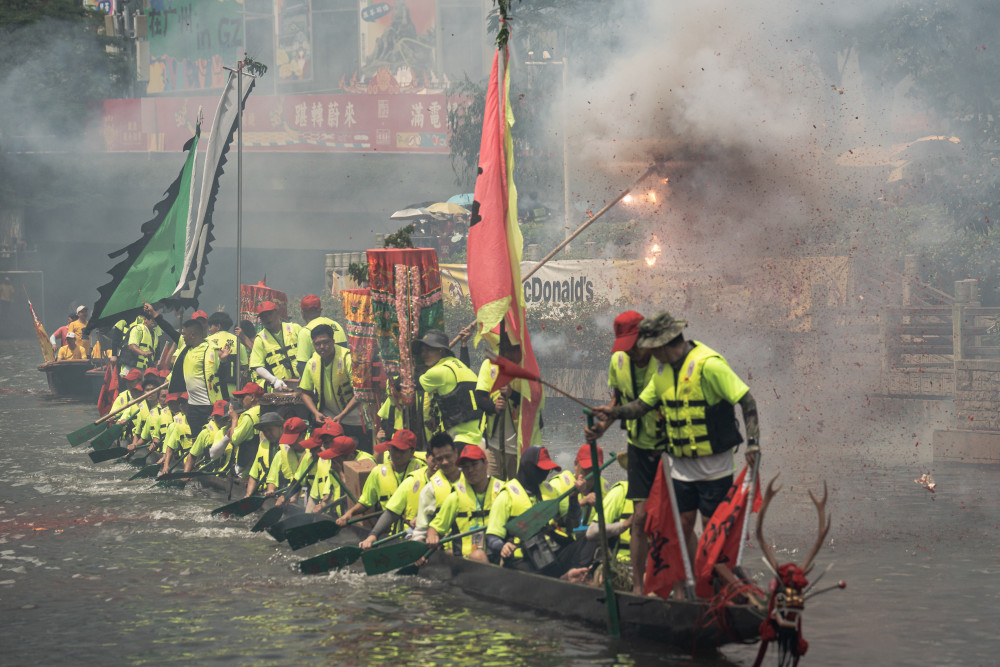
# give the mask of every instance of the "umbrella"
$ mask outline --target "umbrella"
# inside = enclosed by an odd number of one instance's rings
[[[392,219],[402,219],[417,218],[425,216],[427,215],[423,210],[416,208],[406,208],[395,212],[389,216]]]
[[[429,213],[437,213],[447,215],[469,214],[467,209],[455,203],[441,202],[427,206],[424,210]]]
[[[457,204],[466,208],[472,205],[474,198],[474,193],[466,193],[464,194],[458,194],[451,197],[447,200],[447,203]]]

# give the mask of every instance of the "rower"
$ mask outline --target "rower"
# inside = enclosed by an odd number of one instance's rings
[[[366,459],[370,460],[370,455],[357,449],[356,444],[352,438],[344,435],[340,435],[333,438],[329,447],[318,454],[319,458],[330,461],[329,476],[326,489],[320,490],[323,495],[323,502],[315,508],[314,512],[319,513],[332,506],[340,506],[341,502],[346,499],[346,491],[338,480],[342,481],[344,477],[344,463],[352,460],[356,461]],[[335,422],[328,423],[335,426]]]
[[[504,481],[489,475],[486,455],[483,449],[474,445],[466,445],[462,450],[456,465],[462,473],[464,479],[455,483],[452,493],[445,499],[428,528],[426,540],[428,547],[436,548],[442,536],[456,535],[485,525],[494,501],[504,487]],[[482,532],[452,542],[452,553],[483,563],[489,562],[484,549],[485,539]]]
[[[150,444],[150,452],[156,451],[161,445],[167,429],[172,419],[172,415],[167,403],[168,389],[162,387],[155,396],[156,405],[150,408],[150,413],[143,426],[140,436],[142,441]]]
[[[628,480],[615,483],[603,497],[603,504],[605,523],[605,530],[609,545],[609,551],[622,566],[627,567],[631,560],[630,550],[631,530],[634,520],[634,501],[628,497]],[[600,531],[596,514],[587,529],[586,534],[587,539],[596,542],[600,540]],[[618,455],[618,462],[627,472],[628,466],[627,451]]]
[[[127,349],[133,352],[134,364],[127,364],[142,371],[148,367],[157,347],[158,339],[156,328],[155,316],[147,315],[141,318],[141,323],[134,324],[130,329],[126,343]]]
[[[150,438],[144,437],[144,433],[149,433],[148,425],[157,407],[158,393],[154,391],[161,383],[159,376],[154,373],[145,375],[142,381],[142,394],[148,394],[145,399],[139,404],[139,410],[133,418],[131,424],[133,436],[128,445],[130,451],[150,442]]]
[[[341,424],[346,435],[358,443],[368,442],[361,419],[360,405],[354,395],[351,377],[351,354],[348,349],[336,344],[334,328],[322,323],[315,326],[311,331],[312,343],[316,350],[307,363],[301,378],[299,388],[303,403],[312,415],[315,424],[321,424],[328,419]]]
[[[429,524],[436,514],[437,510],[452,491],[455,483],[464,480],[461,470],[457,466],[458,453],[455,442],[448,433],[438,433],[430,439],[429,450],[439,468],[429,479],[420,492],[417,513],[412,540],[425,541]]]
[[[222,456],[225,447],[231,442],[235,455],[236,474],[241,476],[243,472],[253,465],[259,442],[256,426],[261,418],[260,397],[264,394],[264,390],[258,385],[252,382],[247,382],[242,389],[233,394],[241,403],[242,410],[238,416],[231,411],[231,425],[225,438],[211,449],[211,456],[214,461]]]
[[[229,420],[229,406],[227,401],[219,400],[214,404],[209,421],[197,435],[185,461],[184,472],[191,472],[202,457],[209,453],[211,447],[221,440],[225,436]],[[227,467],[230,456],[223,456],[217,468],[221,470]]]
[[[141,372],[136,369],[131,369],[121,380],[121,384],[125,386],[112,403],[111,413],[115,413],[114,424],[125,424],[125,430],[122,436],[122,441],[131,442],[133,434],[131,421],[141,408],[137,405],[133,405],[127,408],[121,408],[141,396]]]
[[[491,562],[499,562],[505,567],[560,577],[565,572],[556,557],[556,550],[544,534],[535,535],[524,544],[518,539],[508,540],[506,525],[509,520],[524,513],[542,499],[541,488],[549,472],[562,470],[549,456],[546,448],[533,446],[525,449],[515,478],[508,480],[492,505],[487,524],[486,537],[487,556]],[[571,505],[576,504],[576,498],[571,496]],[[525,549],[529,549],[532,553],[525,553]]]
[[[176,403],[176,409],[172,411],[173,415],[173,420],[167,430],[163,444],[164,455],[161,459],[162,466],[161,475],[168,473],[172,465],[175,453],[180,459],[184,457],[191,446],[191,429],[187,417],[189,395],[185,392],[174,395],[173,399]]]
[[[300,463],[300,458],[305,450],[301,443],[305,438],[308,425],[302,419],[293,416],[284,421],[282,433],[278,441],[279,449],[276,458],[272,463],[266,479],[268,495],[273,495],[278,488],[283,488],[292,484]],[[287,501],[293,503],[297,500],[299,488],[297,485]],[[276,506],[281,508],[286,502],[286,497],[283,493],[276,501]]]
[[[414,356],[420,358],[427,369],[419,377],[420,386],[425,390],[425,423],[430,425],[431,434],[447,432],[456,443],[479,445],[482,439],[483,424],[482,419],[484,413],[480,406],[476,391],[477,375],[453,355],[449,347],[447,335],[441,330],[429,330],[422,339],[413,341],[412,348]]]
[[[317,295],[306,295],[300,302],[302,321],[306,323],[299,331],[295,357],[298,376],[302,378],[303,370],[315,352],[312,337],[312,332],[316,326],[323,324],[332,327],[334,344],[347,348],[347,336],[342,326],[334,320],[322,316],[322,303]]]
[[[254,341],[249,363],[262,381],[268,392],[289,390],[285,380],[297,380],[299,376],[294,364],[295,354],[298,343],[298,336],[301,326],[291,322],[282,322],[276,306],[271,300],[259,303],[258,312],[262,325]]]
[[[259,421],[253,426],[259,433],[259,442],[254,462],[249,472],[245,498],[253,495],[259,485],[265,483],[272,465],[275,461],[280,448],[278,443],[283,433],[284,420],[278,413],[270,412],[260,416]]]
[[[386,509],[387,503],[406,476],[423,465],[421,461],[414,456],[417,442],[415,434],[408,430],[403,429],[396,432],[390,442],[389,456],[391,464],[383,464],[373,469],[366,480],[357,502],[337,521],[343,527],[351,517],[366,512],[369,508]]]

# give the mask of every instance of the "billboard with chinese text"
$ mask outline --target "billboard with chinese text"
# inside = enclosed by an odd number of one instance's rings
[[[447,97],[442,94],[359,94],[250,96],[243,119],[244,148],[250,150],[286,151],[391,152],[448,153],[447,128]],[[217,96],[199,97],[171,97],[105,101],[102,110],[102,128],[105,150],[110,151],[179,151],[194,131],[199,105],[206,114],[204,127],[208,126],[218,101]]]

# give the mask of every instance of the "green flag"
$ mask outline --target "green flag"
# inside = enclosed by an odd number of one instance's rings
[[[184,149],[188,154],[181,172],[167,190],[163,199],[154,207],[155,215],[153,219],[143,224],[141,229],[143,236],[133,243],[109,255],[112,259],[125,253],[126,258],[110,269],[111,281],[98,289],[101,296],[95,305],[88,329],[112,324],[119,319],[132,319],[141,312],[143,301],[153,303],[174,295],[184,266],[188,220],[193,198],[194,164],[200,133],[200,124],[194,137],[185,144]]]

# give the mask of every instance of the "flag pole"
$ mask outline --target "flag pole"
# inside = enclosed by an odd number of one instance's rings
[[[242,279],[241,274],[242,246],[242,152],[243,144],[242,127],[243,111],[242,74],[244,62],[241,60],[237,65],[237,83],[238,95],[237,102],[239,106],[237,116],[237,232],[236,247],[237,251],[236,266],[237,295],[236,306],[236,319],[239,321]],[[241,366],[240,362],[241,356],[241,342],[237,339],[234,385],[242,389],[240,381]]]
[[[756,482],[759,470],[761,455],[759,451],[754,459],[754,464],[751,470],[751,476],[743,524],[741,531],[740,543],[735,565],[736,568],[741,566],[748,535],[750,520],[751,515],[753,511],[753,505],[755,500]]]

